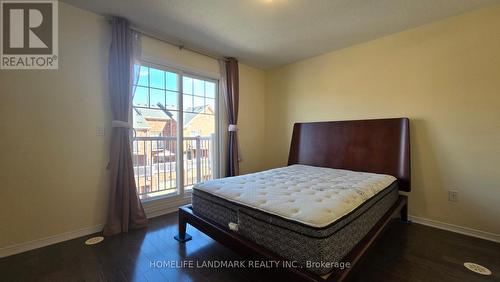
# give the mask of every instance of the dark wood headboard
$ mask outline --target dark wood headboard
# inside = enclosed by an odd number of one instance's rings
[[[304,123],[295,123],[291,143],[288,165],[298,164],[376,173],[387,174],[397,177],[400,191],[411,191],[410,164],[409,118],[395,118],[390,119],[359,120]]]

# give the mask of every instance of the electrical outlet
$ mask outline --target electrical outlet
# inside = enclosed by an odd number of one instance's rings
[[[105,136],[105,130],[103,126],[97,126],[96,129],[96,136]]]
[[[454,202],[458,202],[458,196],[459,198],[458,191],[450,190],[449,190],[448,193],[448,201]]]

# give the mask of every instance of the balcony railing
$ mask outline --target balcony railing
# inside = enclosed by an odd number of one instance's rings
[[[134,172],[138,195],[142,199],[177,193],[178,189],[177,184],[177,159],[177,137],[159,137],[133,137],[132,142]],[[187,137],[183,137],[183,184],[185,189],[189,189],[196,183],[213,178],[214,158],[214,135],[209,136]]]

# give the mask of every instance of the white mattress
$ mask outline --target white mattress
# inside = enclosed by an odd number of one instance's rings
[[[256,173],[233,177],[211,180],[195,184],[193,188],[203,191],[227,200],[233,202],[314,227],[319,228],[327,226],[355,209],[380,191],[387,187],[397,179],[393,176],[336,169],[324,168],[302,165],[293,165],[288,167],[278,168]]]

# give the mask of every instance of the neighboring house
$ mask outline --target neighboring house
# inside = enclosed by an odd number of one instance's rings
[[[183,134],[185,139],[191,137],[209,137],[209,140],[198,140],[200,148],[200,152],[196,152],[196,142],[188,139],[185,142],[185,148],[186,158],[190,160],[196,158],[196,154],[199,154],[203,158],[209,157],[210,151],[210,145],[215,132],[215,113],[210,105],[188,108],[187,107],[184,117],[184,123]]]
[[[152,132],[157,136],[156,134],[162,134],[159,136],[175,136],[177,129],[177,117],[171,112],[165,109],[134,108],[134,129],[136,129],[137,133],[146,134],[145,136],[153,136],[147,134]],[[137,123],[138,128],[135,127]],[[138,134],[135,136],[139,136]]]
[[[137,159],[133,160],[138,164],[147,164],[146,156],[153,156],[157,163],[160,153],[163,158],[167,158],[171,161],[175,161],[175,155],[176,147],[175,134],[177,130],[177,123],[172,113],[166,110],[156,109],[134,108],[133,112],[134,133],[134,137],[158,137],[162,136],[167,137],[172,137],[171,139],[159,141],[142,141],[134,142],[134,155],[137,155]]]
[[[133,119],[134,123],[134,128],[136,132],[136,136],[176,136],[177,126],[177,116],[165,109],[134,108],[134,115]],[[206,136],[210,136],[215,133],[215,112],[209,104],[205,106],[186,108],[184,116],[184,124],[183,133],[185,137]]]
[[[184,136],[209,136],[215,133],[215,113],[210,105],[205,105],[186,109],[184,117],[184,126],[183,130]]]
[[[134,107],[133,114],[134,137],[167,137],[160,140],[154,138],[143,140],[133,140],[133,159],[137,185],[139,194],[175,187],[175,176],[177,118],[177,114],[170,111],[159,105],[160,109],[138,108]],[[201,179],[211,179],[210,158],[212,140],[215,130],[215,112],[208,104],[206,106],[187,108],[184,115],[184,159],[191,163],[186,164],[186,171],[190,172],[191,178],[185,176],[185,184],[194,183],[193,177],[196,177],[196,162],[197,154],[202,160],[204,168]],[[196,151],[197,145],[200,151]]]

